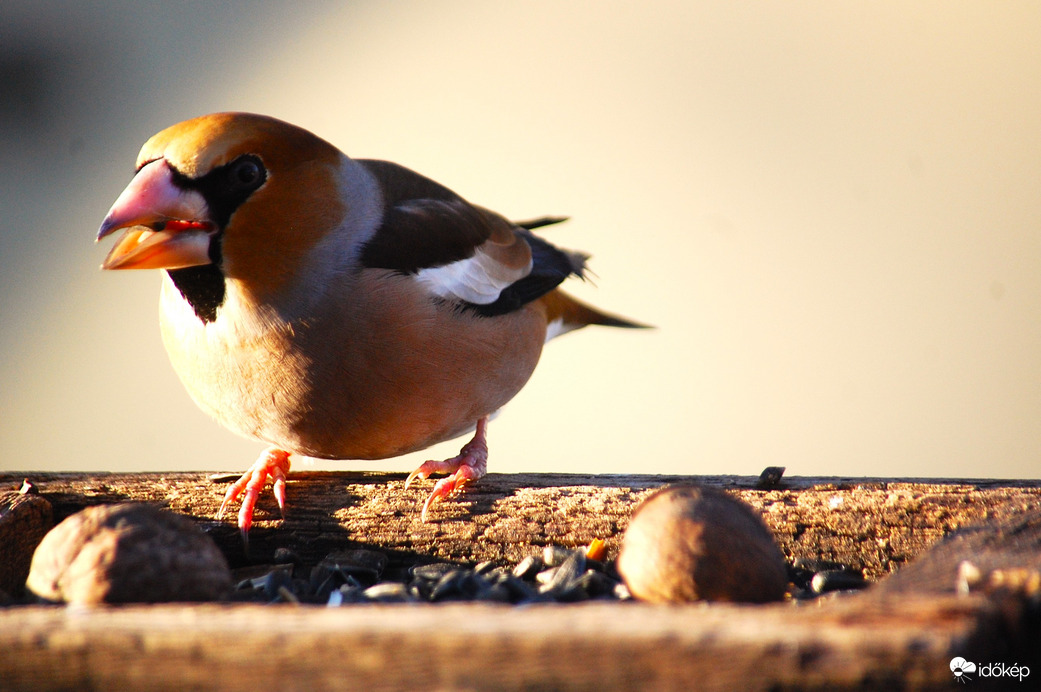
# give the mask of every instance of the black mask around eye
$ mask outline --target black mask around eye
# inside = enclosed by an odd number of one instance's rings
[[[170,276],[186,300],[191,304],[199,319],[206,323],[216,320],[217,310],[225,299],[226,285],[221,269],[222,261],[221,248],[223,232],[235,210],[266,182],[267,172],[260,158],[247,153],[195,180],[175,173],[175,183],[182,187],[199,191],[206,201],[210,219],[219,229],[210,242],[209,254],[212,264],[168,271]]]
[[[259,157],[251,154],[245,154],[229,163],[214,169],[202,177],[195,179],[175,175],[175,182],[183,188],[197,190],[206,201],[210,218],[220,230],[226,226],[235,210],[266,182],[267,170]]]

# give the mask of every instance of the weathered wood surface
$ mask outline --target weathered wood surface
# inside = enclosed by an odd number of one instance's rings
[[[726,488],[760,510],[787,556],[829,559],[861,569],[872,580],[889,573],[956,528],[986,519],[999,520],[1041,507],[1041,481],[899,479],[785,478],[779,489],[756,490],[757,478],[733,476],[572,475],[568,474],[491,474],[462,494],[434,507],[430,523],[420,522],[419,511],[430,483],[404,490],[404,473],[303,472],[291,474],[287,487],[289,505],[284,523],[269,492],[259,502],[250,542],[252,560],[262,560],[279,546],[291,548],[306,560],[315,562],[332,550],[361,545],[378,547],[403,564],[432,559],[475,563],[485,560],[518,561],[547,543],[581,547],[597,537],[606,540],[610,556],[615,556],[632,510],[646,494],[668,483],[696,482]],[[229,477],[215,481],[203,473],[131,474],[44,474],[0,473],[0,489],[17,488],[25,477],[31,478],[54,507],[56,522],[90,504],[136,500],[154,502],[199,520],[235,564],[245,562],[232,511],[221,523],[215,520]]]
[[[660,607],[631,604],[554,605],[525,608],[484,605],[317,607],[255,606],[136,607],[99,609],[17,608],[0,613],[0,684],[4,690],[117,689],[187,690],[417,690],[615,690],[952,689],[949,662],[954,654],[971,658],[984,648],[979,640],[998,636],[1003,625],[994,605],[979,597],[928,599],[902,598],[868,606],[856,599],[821,607],[719,605]]]
[[[952,657],[1033,665],[1032,683],[1040,679],[1038,594],[1029,590],[958,596],[918,591],[913,580],[894,589],[876,588],[856,596],[762,606],[701,605],[664,607],[611,603],[514,608],[486,605],[308,607],[213,605],[83,609],[34,606],[0,608],[0,689],[456,689],[950,689],[954,680],[948,666]],[[954,529],[985,520],[998,527],[991,538],[974,534],[962,544],[945,542],[925,571],[934,577],[925,590],[954,591],[950,576],[960,560],[987,549],[987,568],[1038,566],[1041,482],[786,478],[778,489],[757,490],[751,477],[491,475],[464,495],[435,507],[432,523],[419,522],[419,509],[430,485],[403,491],[404,474],[298,473],[289,479],[289,514],[283,523],[270,496],[262,499],[251,541],[251,560],[261,561],[283,545],[310,562],[333,550],[366,544],[387,552],[398,565],[431,560],[517,560],[550,543],[577,546],[602,537],[614,557],[632,510],[643,496],[663,484],[692,481],[724,487],[759,509],[789,557],[826,558],[861,568],[873,579],[898,569]],[[247,562],[232,516],[214,521],[227,484],[203,474],[44,474],[0,474],[0,489],[15,488],[29,475],[54,508],[56,522],[90,504],[135,500],[154,502],[198,519],[233,561]],[[1006,552],[1006,528],[1018,544]]]

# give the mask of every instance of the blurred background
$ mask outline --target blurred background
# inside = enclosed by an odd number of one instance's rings
[[[551,242],[591,252],[596,281],[569,286],[583,300],[659,327],[651,333],[590,328],[550,343],[530,384],[490,426],[491,470],[623,473],[757,474],[767,465],[784,465],[790,474],[1037,478],[1041,460],[1041,5],[1033,2],[726,3],[667,0],[652,2],[191,2],[6,0],[0,17],[0,470],[245,470],[262,448],[223,429],[194,407],[168,363],[156,326],[160,277],[154,272],[102,273],[98,268],[111,243],[92,243],[100,220],[131,176],[137,150],[150,135],[180,120],[221,109],[263,112],[306,127],[354,156],[395,160],[434,178],[471,200],[518,219],[561,213],[572,221],[544,230]],[[316,468],[409,470],[425,459],[455,455],[460,439],[421,454],[379,462],[320,462]]]

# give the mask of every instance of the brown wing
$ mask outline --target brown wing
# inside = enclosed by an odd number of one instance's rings
[[[433,295],[484,316],[493,316],[513,311],[549,292],[569,276],[582,274],[585,256],[559,249],[499,215],[469,203],[447,188],[406,168],[389,162],[362,160],[362,164],[380,179],[384,192],[384,212],[381,225],[363,248],[360,258],[364,267],[388,269],[412,275]]]

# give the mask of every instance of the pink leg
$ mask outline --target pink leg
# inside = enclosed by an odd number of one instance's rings
[[[438,481],[424,504],[421,515],[421,521],[427,521],[428,511],[434,501],[448,496],[456,490],[483,477],[487,470],[488,449],[486,438],[487,417],[483,417],[478,421],[473,439],[462,447],[458,456],[442,461],[431,460],[424,463],[412,472],[405,481],[406,490],[416,478],[427,479],[432,473],[447,473],[451,475]]]
[[[284,519],[286,475],[290,469],[289,452],[272,447],[264,451],[255,463],[228,489],[217,515],[218,520],[222,518],[228,505],[242,495],[242,503],[238,516],[238,524],[244,540],[248,542],[248,532],[252,524],[253,512],[259,495],[264,488],[269,477],[273,479],[273,493]]]

